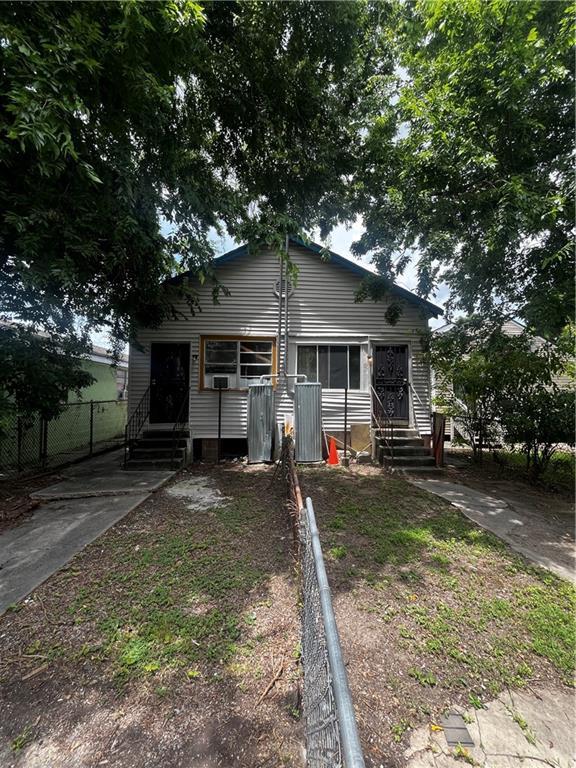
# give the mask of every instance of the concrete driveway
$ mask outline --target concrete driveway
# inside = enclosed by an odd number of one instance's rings
[[[31,517],[20,525],[0,535],[0,616],[12,605],[22,599],[81,550],[141,503],[155,490],[160,487],[173,475],[174,471],[126,471],[122,469],[123,451],[114,451],[62,470],[63,480],[31,495],[42,501]]]
[[[432,477],[421,478],[408,478],[414,485],[442,497],[461,510],[468,518],[496,535],[529,560],[553,572],[562,578],[576,583],[576,551],[572,521],[567,515],[564,519],[552,517],[553,510],[541,510],[535,505],[531,505],[526,497],[506,491],[506,498],[483,492],[463,484]]]

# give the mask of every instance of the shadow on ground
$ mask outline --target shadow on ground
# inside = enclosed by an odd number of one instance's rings
[[[290,551],[290,534],[284,510],[285,488],[272,480],[273,471],[234,465],[220,468],[196,466],[174,480],[181,487],[207,475],[222,496],[215,505],[199,509],[186,494],[174,495],[170,486],[157,492],[39,588],[17,610],[0,619],[0,763],[4,766],[81,768],[106,764],[127,768],[144,765],[208,767],[302,765],[302,743],[299,716],[298,621]],[[283,673],[267,696],[259,701],[280,664]]]

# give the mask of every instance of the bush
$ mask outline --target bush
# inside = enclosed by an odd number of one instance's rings
[[[534,477],[539,476],[547,467],[552,457],[561,445],[575,446],[574,420],[575,398],[574,392],[536,387],[521,389],[515,394],[514,399],[503,403],[500,419],[506,442],[511,445],[520,444],[526,456],[527,465]]]

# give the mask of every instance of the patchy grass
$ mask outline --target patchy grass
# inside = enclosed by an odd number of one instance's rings
[[[491,452],[485,450],[482,463],[473,461],[471,449],[460,449],[455,451],[448,451],[446,458],[449,463],[452,458],[460,464],[464,462],[466,466],[460,466],[459,471],[472,479],[513,481],[524,485],[529,489],[538,489],[556,493],[563,497],[574,499],[574,480],[576,472],[576,454],[569,451],[559,451],[554,454],[547,468],[535,481],[526,466],[526,455],[520,451],[502,450]]]
[[[227,662],[236,651],[236,643],[240,637],[241,612],[234,606],[232,598],[239,592],[248,592],[262,580],[263,574],[255,561],[237,551],[227,536],[211,535],[197,542],[188,530],[152,538],[122,558],[122,567],[105,571],[81,588],[67,609],[76,624],[90,623],[95,629],[95,641],[86,652],[112,662],[117,679],[124,682],[137,675],[154,673],[169,667],[187,667],[198,661]],[[237,529],[228,526],[224,520],[222,533]],[[221,509],[214,513],[220,518]]]
[[[540,476],[539,481],[549,487],[574,492],[574,480],[576,469],[576,457],[574,453],[566,451],[558,451],[552,457],[544,473]],[[522,452],[501,450],[497,452],[496,461],[508,469],[513,469],[522,477],[529,479],[529,474],[526,467],[526,456]]]
[[[574,673],[576,593],[572,586],[538,568],[529,565],[492,534],[477,527],[452,506],[402,480],[370,469],[354,472],[308,469],[302,474],[306,493],[313,497],[321,535],[333,547],[346,547],[346,559],[328,558],[329,576],[334,589],[337,617],[350,663],[351,680],[365,743],[376,742],[373,761],[378,765],[378,742],[385,755],[390,748],[383,737],[377,739],[374,734],[390,732],[395,743],[400,735],[399,723],[419,724],[427,720],[426,712],[438,715],[447,707],[458,703],[480,707],[507,687],[520,687],[531,681],[548,681],[556,685],[570,684]]]
[[[300,635],[289,545],[290,534],[284,510],[285,490],[281,482],[271,487],[273,470],[223,466],[219,468],[200,467],[199,474],[209,474],[228,500],[219,507],[199,512],[189,508],[187,499],[162,490],[77,556],[67,568],[56,574],[16,611],[3,616],[0,646],[0,692],[9,714],[0,723],[0,763],[4,764],[3,746],[12,744],[24,753],[29,742],[25,724],[40,714],[38,739],[49,763],[53,743],[74,743],[76,723],[82,728],[82,740],[90,749],[89,764],[119,757],[107,751],[120,727],[123,766],[138,765],[151,754],[166,766],[193,762],[197,757],[198,743],[211,760],[229,765],[298,764],[301,735],[293,717],[298,708],[299,661],[293,656]],[[255,705],[281,662],[284,672],[261,704]],[[39,664],[47,664],[47,670],[22,683]]]

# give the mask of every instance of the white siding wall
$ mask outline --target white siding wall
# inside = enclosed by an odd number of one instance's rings
[[[298,281],[289,300],[288,372],[295,373],[297,342],[333,343],[337,341],[362,344],[361,365],[361,385],[364,391],[349,392],[349,423],[368,423],[370,419],[370,371],[367,358],[373,342],[409,344],[412,382],[418,396],[413,398],[416,423],[421,432],[428,433],[430,399],[429,370],[422,357],[420,333],[427,329],[427,315],[416,306],[402,299],[403,312],[396,326],[389,325],[384,318],[386,304],[367,302],[356,304],[353,297],[362,279],[343,267],[322,261],[320,257],[301,248],[291,248],[291,257],[299,270]],[[191,346],[191,383],[190,424],[194,438],[215,437],[217,429],[217,392],[199,390],[199,342],[202,335],[215,334],[276,336],[278,325],[278,300],[274,293],[274,287],[279,275],[279,265],[275,254],[266,252],[240,257],[218,269],[219,279],[230,290],[230,296],[222,296],[218,305],[212,303],[210,286],[198,287],[202,311],[191,318],[185,306],[180,307],[185,316],[165,322],[160,329],[142,329],[138,337],[139,348],[133,344],[130,351],[129,408],[131,413],[150,382],[150,343],[155,342],[189,342]],[[223,395],[223,438],[246,437],[247,392],[225,391]],[[343,420],[343,391],[325,390],[323,394],[323,416],[326,429],[341,429]],[[284,414],[292,415],[291,387],[277,386],[276,399],[279,423],[284,421]],[[279,366],[282,361],[282,350],[278,350]]]

